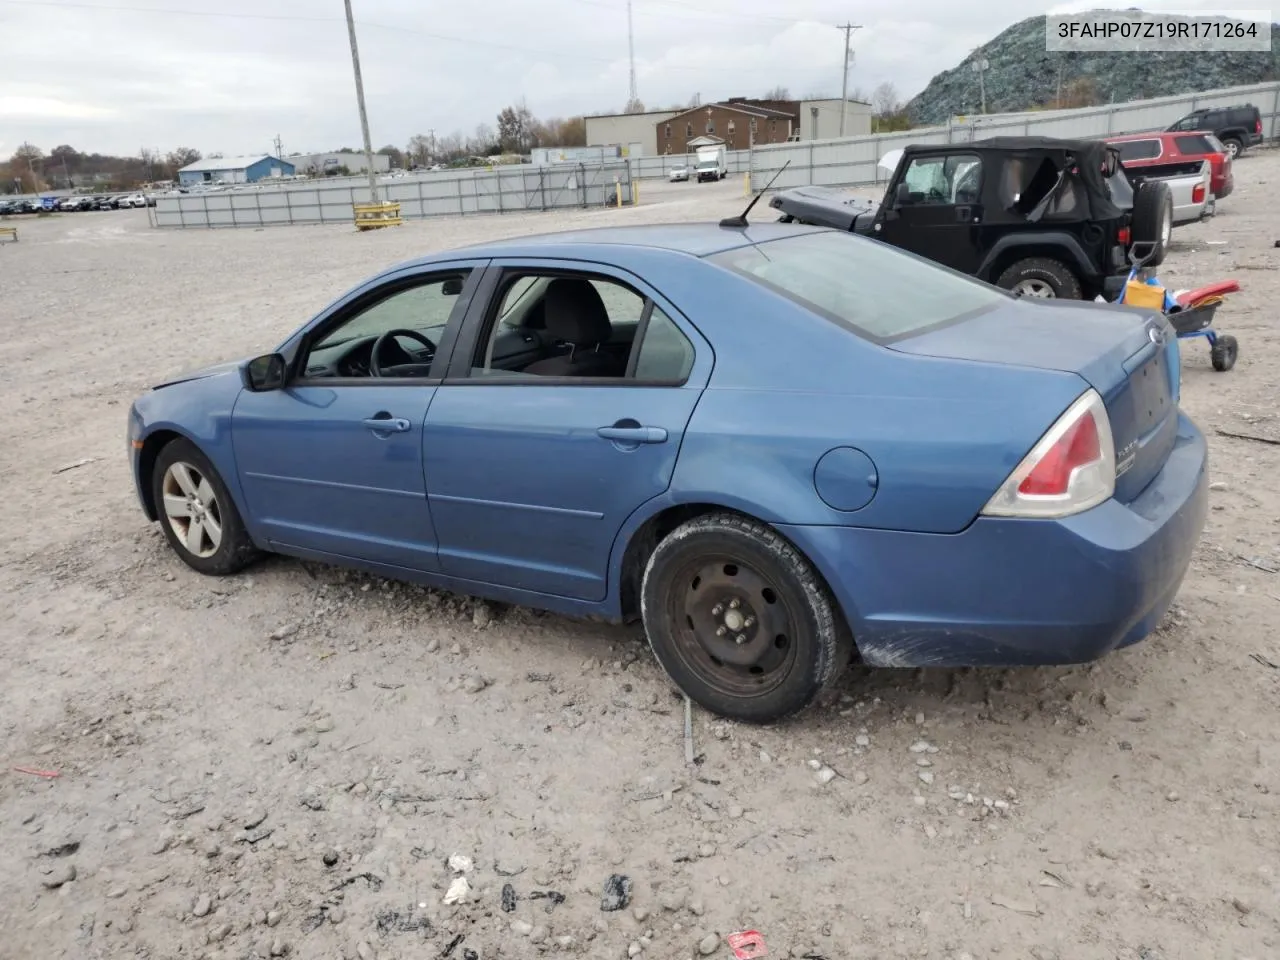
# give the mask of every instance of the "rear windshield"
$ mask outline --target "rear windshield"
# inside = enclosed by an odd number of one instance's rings
[[[876,241],[836,231],[800,235],[721,252],[706,259],[726,267],[873,341],[886,342],[917,334],[1007,302],[1007,293]]]

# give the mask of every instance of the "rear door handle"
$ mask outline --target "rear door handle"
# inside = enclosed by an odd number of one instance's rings
[[[390,433],[407,432],[411,427],[410,421],[403,418],[393,418],[389,416],[381,416],[362,420],[363,425],[375,432],[384,433]]]
[[[668,434],[665,428],[640,426],[632,427],[609,426],[598,428],[597,433],[601,438],[616,442],[656,444],[667,442]]]

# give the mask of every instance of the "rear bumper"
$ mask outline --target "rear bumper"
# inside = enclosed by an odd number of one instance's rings
[[[1112,500],[1082,514],[1059,521],[1018,520],[982,517],[956,535],[914,534],[843,527],[780,527],[823,571],[852,628],[864,661],[873,666],[1001,666],[1071,664],[1089,661],[1146,637],[1159,623],[1179,589],[1204,524],[1207,508],[1207,447],[1203,436],[1191,421],[1180,414],[1178,440],[1164,468],[1136,500],[1126,505]]]

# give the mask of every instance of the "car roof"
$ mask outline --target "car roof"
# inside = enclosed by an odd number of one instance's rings
[[[824,232],[826,228],[766,221],[742,229],[722,227],[715,223],[675,223],[581,229],[486,242],[452,249],[449,255],[464,252],[471,255],[545,257],[569,253],[574,257],[590,256],[592,247],[618,247],[645,248],[698,257],[703,257],[754,244],[807,233]],[[423,263],[441,259],[441,254],[423,259]]]

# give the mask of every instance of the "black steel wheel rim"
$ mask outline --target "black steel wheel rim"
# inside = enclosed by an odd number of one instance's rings
[[[723,555],[704,555],[684,563],[672,579],[667,608],[675,651],[686,668],[717,693],[737,698],[765,696],[782,684],[794,669],[797,657],[799,616],[789,607],[779,586],[740,559]]]

